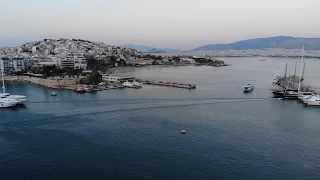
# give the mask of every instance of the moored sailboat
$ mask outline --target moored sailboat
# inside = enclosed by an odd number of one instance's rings
[[[20,95],[10,95],[10,94],[5,92],[6,87],[5,89],[4,78],[4,66],[3,61],[1,61],[1,65],[2,69],[1,67],[2,84],[2,93],[0,93],[0,98],[8,98],[13,99],[17,101],[17,104],[24,104],[24,100],[25,101],[27,100],[26,96]]]

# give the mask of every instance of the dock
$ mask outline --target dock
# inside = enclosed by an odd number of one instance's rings
[[[180,83],[176,82],[160,81],[153,81],[138,79],[139,82],[144,84],[145,85],[152,85],[163,86],[179,88],[188,89],[196,89],[196,82],[192,83],[194,84]]]

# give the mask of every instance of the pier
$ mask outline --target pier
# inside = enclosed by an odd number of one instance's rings
[[[139,79],[136,81],[138,81],[146,85],[152,85],[163,86],[179,88],[190,89],[196,89],[196,82],[195,82],[192,84],[180,83],[176,82],[160,81],[152,81]]]

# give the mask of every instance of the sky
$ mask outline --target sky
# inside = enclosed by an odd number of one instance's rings
[[[102,42],[113,45],[135,44],[151,46],[161,48],[170,48],[191,49],[207,44],[228,43],[246,39],[262,37],[269,37],[283,35],[299,37],[319,37],[320,27],[319,21],[320,17],[320,0],[193,0],[49,0],[1,0],[0,19],[0,46],[16,46],[31,41],[35,41],[47,38],[74,38]]]

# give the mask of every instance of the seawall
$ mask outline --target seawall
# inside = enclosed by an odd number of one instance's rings
[[[76,85],[77,81],[74,79],[47,79],[34,77],[28,76],[5,76],[5,80],[7,81],[11,81],[24,82],[32,83],[40,85],[47,87],[54,88],[67,88],[68,86],[72,86]]]

